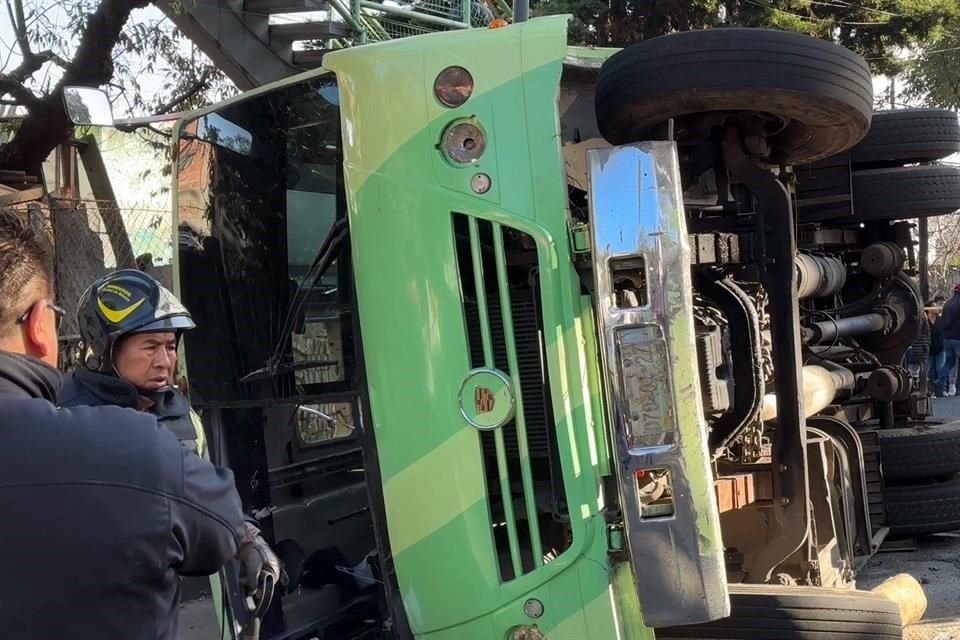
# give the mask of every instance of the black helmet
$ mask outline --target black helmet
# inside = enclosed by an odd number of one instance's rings
[[[177,332],[192,329],[195,325],[188,311],[171,292],[146,273],[131,268],[111,273],[96,280],[81,296],[78,307],[78,319],[81,336],[87,349],[86,368],[109,373],[115,372],[112,354],[116,341],[124,335],[136,333]]]

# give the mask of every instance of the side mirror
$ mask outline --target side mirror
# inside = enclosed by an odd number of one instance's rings
[[[100,126],[113,126],[114,124],[111,104],[106,93],[99,89],[87,87],[65,87],[63,91],[65,109],[69,120],[75,125]]]

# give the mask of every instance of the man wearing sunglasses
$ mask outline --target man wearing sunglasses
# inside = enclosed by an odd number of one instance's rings
[[[7,640],[54,638],[61,640],[176,640],[180,575],[211,575],[252,542],[230,471],[213,466],[185,448],[152,414],[110,406],[58,409],[55,404],[62,380],[56,369],[59,307],[54,303],[50,260],[37,236],[13,213],[0,210],[0,440],[0,503],[5,507],[0,529],[4,552],[4,578],[0,593],[0,635]]]

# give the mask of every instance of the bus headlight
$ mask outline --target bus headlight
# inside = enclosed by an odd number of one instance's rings
[[[448,127],[443,133],[440,148],[445,157],[451,162],[457,165],[469,165],[475,163],[484,153],[486,146],[486,140],[484,132],[475,124],[469,121],[459,121]]]

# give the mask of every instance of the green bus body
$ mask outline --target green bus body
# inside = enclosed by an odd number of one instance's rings
[[[357,292],[384,489],[389,533],[403,599],[414,631],[426,638],[497,638],[512,626],[536,623],[549,638],[617,638],[600,473],[602,415],[585,382],[597,361],[588,359],[582,326],[593,326],[589,301],[581,298],[568,240],[566,183],[558,135],[557,95],[566,47],[566,18],[540,20],[509,29],[443,34],[393,43],[336,52],[325,63],[340,79],[345,137],[344,157]],[[461,383],[469,371],[451,224],[453,212],[521,230],[537,240],[553,404],[573,531],[573,546],[552,563],[508,583],[501,582],[489,529],[489,514],[477,430],[465,424],[457,405]],[[468,168],[451,167],[435,149],[445,127],[457,118],[474,118],[488,135],[488,148],[476,165]],[[468,67],[476,82],[475,94],[459,110],[446,109],[433,96],[434,77],[450,64]],[[482,197],[471,192],[470,178],[480,171],[492,177],[492,189]],[[544,602],[544,617],[535,621],[524,615],[524,601],[534,597]]]
[[[324,57],[324,68],[246,93],[226,103],[190,114],[177,124],[178,136],[199,117],[335,73],[338,88],[344,195],[370,414],[364,418],[374,431],[388,542],[402,604],[413,635],[425,639],[484,640],[545,637],[554,640],[654,638],[643,625],[633,572],[620,535],[610,527],[606,509],[617,502],[603,400],[593,302],[580,284],[571,239],[566,174],[559,133],[558,97],[567,44],[567,18],[560,15],[502,28],[441,33],[336,51]],[[499,479],[485,478],[482,433],[464,418],[464,386],[473,369],[464,314],[464,290],[454,237],[458,218],[478,252],[480,230],[491,234],[500,249],[482,278],[504,280],[503,234],[520,234],[534,241],[539,279],[539,308],[555,436],[569,516],[570,545],[548,562],[521,560],[518,539],[537,532],[519,514],[533,504],[529,494],[504,506],[512,577],[504,579],[493,535],[488,483],[530,487],[530,474],[522,440],[522,417],[518,417],[519,463],[499,464]],[[486,150],[476,163],[456,167],[437,150],[446,127],[461,119],[477,125],[486,136]],[[472,95],[461,108],[446,108],[434,97],[434,81],[441,70],[454,64],[468,68],[476,84]],[[501,301],[484,300],[479,292],[485,366],[494,369],[491,336],[501,321],[508,352],[513,338],[507,314],[483,314]],[[177,256],[178,287],[189,307],[195,273]],[[185,358],[196,386],[200,359],[188,337]],[[477,173],[490,177],[489,191],[477,194],[470,184]],[[499,462],[504,463],[504,437],[494,428],[492,438]],[[602,57],[607,52],[579,50],[577,57]],[[518,387],[515,350],[508,369]],[[183,198],[174,208],[183,216]]]

